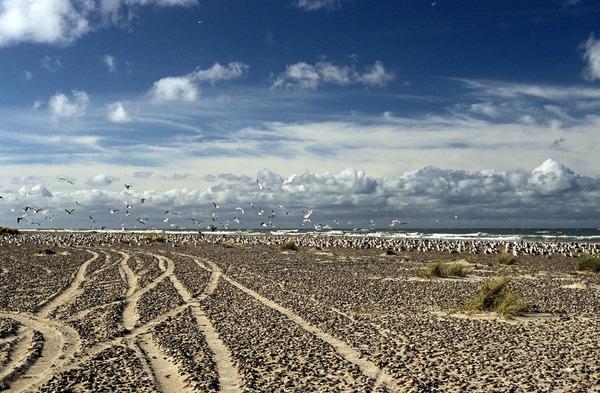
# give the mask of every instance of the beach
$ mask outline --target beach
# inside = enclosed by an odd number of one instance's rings
[[[424,239],[304,235],[239,235],[123,233],[39,233],[0,237],[0,388],[15,392],[96,391],[167,392],[463,392],[600,391],[600,273],[580,268],[581,256],[599,255],[599,243]],[[520,301],[517,311],[477,309],[474,302],[485,286],[502,279],[504,291]]]

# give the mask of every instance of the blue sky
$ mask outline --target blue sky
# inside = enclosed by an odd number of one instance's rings
[[[330,224],[337,216],[356,219],[406,217],[416,226],[539,225],[597,226],[600,210],[592,201],[599,193],[598,112],[600,105],[600,44],[594,32],[600,33],[600,5],[587,0],[476,2],[464,1],[266,0],[262,1],[172,0],[0,0],[0,182],[7,213],[0,224],[9,225],[28,203],[61,211],[77,197],[88,202],[74,217],[56,216],[55,225],[88,225],[87,214],[145,195],[155,203],[154,217],[166,204],[207,214],[214,199],[229,208],[263,198],[265,206],[287,203],[300,211],[312,208],[323,213],[321,220]],[[270,191],[256,189],[256,178],[273,184]],[[503,200],[484,198],[481,190],[503,196]],[[123,190],[123,183],[134,183],[134,190]],[[67,176],[75,185],[56,180]],[[364,201],[375,202],[365,211]],[[223,212],[222,222],[233,219]],[[546,203],[547,212],[535,207]]]

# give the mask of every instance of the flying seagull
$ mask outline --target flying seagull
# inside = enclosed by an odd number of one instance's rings
[[[74,182],[71,180],[67,178],[63,177],[57,177],[58,180],[64,182],[68,183],[72,185],[74,185]]]
[[[263,191],[261,190],[264,190],[262,189],[270,191],[271,190],[270,188],[266,188],[260,181],[259,179],[256,179],[256,183],[258,184],[259,190]]]
[[[72,209],[70,210],[65,208],[64,211],[69,215],[71,215],[75,210],[76,209]]]
[[[130,189],[134,186],[131,184],[124,184],[125,189],[129,190]]]

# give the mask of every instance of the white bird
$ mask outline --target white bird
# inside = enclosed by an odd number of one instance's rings
[[[238,211],[237,210],[241,211],[241,214],[244,215],[245,213],[243,208],[239,207],[238,207],[234,210]]]
[[[259,187],[259,191],[260,190],[262,191],[263,189],[266,190],[270,191],[270,188],[266,188],[259,180],[260,179],[256,179],[256,183],[257,183]]]
[[[221,208],[220,207],[220,205],[216,204],[218,203],[212,202],[213,207],[217,209]]]
[[[309,219],[312,214],[313,214],[313,210],[312,209],[307,211],[306,211],[303,218],[305,219]]]

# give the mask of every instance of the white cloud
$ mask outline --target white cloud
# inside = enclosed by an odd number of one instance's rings
[[[373,87],[378,86],[384,86],[395,79],[395,75],[385,70],[384,64],[378,61],[369,67],[362,73],[358,72],[353,66],[341,65],[336,65],[328,61],[320,61],[313,65],[303,62],[288,65],[285,72],[281,73],[272,83],[272,87],[277,88],[287,88],[308,89],[315,90],[322,85],[327,84],[343,86],[350,85],[361,85]]]
[[[130,121],[131,117],[125,107],[125,103],[118,101],[107,105],[107,117],[111,122],[118,123],[125,123]]]
[[[249,67],[245,64],[240,62],[232,62],[223,67],[220,63],[216,63],[208,69],[198,69],[191,73],[183,76],[166,77],[155,82],[151,90],[151,96],[155,102],[181,101],[186,102],[192,102],[197,100],[200,95],[200,89],[199,84],[203,82],[216,83],[216,81],[237,79],[243,76]]]
[[[166,77],[161,79],[154,83],[151,93],[153,100],[157,102],[180,101],[190,102],[194,101],[198,98],[200,91],[193,80],[193,79],[188,76],[181,76],[179,77]]]
[[[88,95],[86,92],[78,90],[73,90],[71,98],[60,92],[50,98],[48,106],[53,118],[66,118],[79,117],[84,115],[90,100]]]
[[[107,186],[118,180],[118,178],[108,175],[104,173],[100,173],[90,178],[87,182],[87,184],[94,186]]]
[[[58,71],[62,66],[62,62],[60,57],[58,56],[47,56],[49,55],[42,57],[42,68],[46,69],[48,71],[53,73]]]
[[[0,4],[0,46],[4,46],[17,43],[25,42],[59,44],[65,44],[78,38],[90,29],[89,23],[85,16],[77,9],[73,5],[71,0],[3,0]]]
[[[102,57],[102,61],[105,65],[110,73],[115,73],[117,70],[117,63],[115,57],[109,54],[106,54],[106,55]]]
[[[40,196],[46,198],[53,197],[53,194],[42,184],[38,184],[30,187],[24,185],[19,189],[18,193],[21,197]]]
[[[378,61],[371,66],[368,70],[361,75],[359,75],[357,81],[365,85],[370,86],[384,86],[391,81],[395,80],[395,76],[393,73],[386,71],[384,66],[382,62]]]
[[[500,112],[493,103],[489,102],[482,102],[484,103],[479,103],[471,104],[470,106],[470,110],[475,113],[484,115],[492,118],[500,116]]]
[[[595,39],[594,34],[591,34],[587,40],[580,45],[583,51],[583,58],[586,64],[583,73],[583,77],[587,80],[592,81],[600,79],[600,40]]]
[[[346,169],[338,171],[308,172],[286,176],[264,169],[252,177],[227,174],[216,176],[212,185],[206,188],[177,188],[160,191],[140,189],[113,191],[98,189],[74,189],[70,187],[52,193],[40,184],[30,187],[24,186],[17,192],[4,193],[5,201],[9,206],[41,205],[59,213],[75,199],[83,205],[64,225],[78,226],[73,220],[79,219],[83,224],[87,223],[87,211],[95,211],[94,216],[103,225],[119,225],[122,221],[108,215],[108,208],[117,208],[123,205],[123,201],[134,201],[145,197],[146,203],[135,207],[135,214],[143,214],[154,225],[161,225],[164,209],[174,209],[187,215],[181,218],[182,225],[190,225],[188,218],[194,216],[209,222],[211,201],[220,203],[219,221],[229,220],[238,214],[234,209],[251,201],[257,208],[274,209],[279,213],[272,221],[282,227],[297,226],[301,223],[301,212],[305,209],[314,209],[313,222],[331,223],[333,219],[350,218],[354,221],[352,226],[367,226],[366,218],[377,218],[382,228],[394,217],[401,217],[416,225],[436,222],[456,224],[455,215],[460,217],[458,224],[478,223],[505,223],[518,222],[523,224],[558,223],[573,220],[582,223],[594,223],[600,218],[600,209],[596,202],[600,194],[600,178],[580,176],[551,158],[529,172],[519,169],[506,171],[486,170],[465,171],[430,166],[392,176],[373,177],[360,170]],[[98,174],[87,182],[92,187],[108,186],[117,179],[105,174]],[[256,227],[263,219],[248,209],[243,217],[244,225]],[[255,182],[258,177],[269,190],[259,190]],[[287,207],[292,213],[285,216],[279,205]],[[136,217],[132,216],[128,225],[134,225]]]
[[[92,30],[108,22],[117,22],[121,20],[121,13],[131,14],[133,6],[188,6],[197,4],[196,0],[103,0],[99,1],[81,0],[0,0],[0,46],[6,46],[26,42],[62,45],[71,43]]]
[[[207,82],[214,83],[221,80],[230,80],[242,77],[249,67],[248,65],[240,62],[231,62],[225,66],[217,63],[205,70],[199,69],[190,75],[195,81],[202,82]]]
[[[548,159],[532,171],[529,179],[529,183],[542,194],[546,194],[557,193],[572,189],[576,179],[575,174],[569,169],[560,163],[552,159]]]
[[[323,9],[335,9],[341,6],[341,0],[296,0],[295,4],[297,7],[307,11],[313,11]]]
[[[463,79],[456,79],[463,83],[469,88],[475,90],[480,94],[489,96],[506,97],[512,98],[515,97],[531,97],[552,100],[577,100],[596,99],[600,98],[600,89],[575,86],[539,85],[510,83]]]

